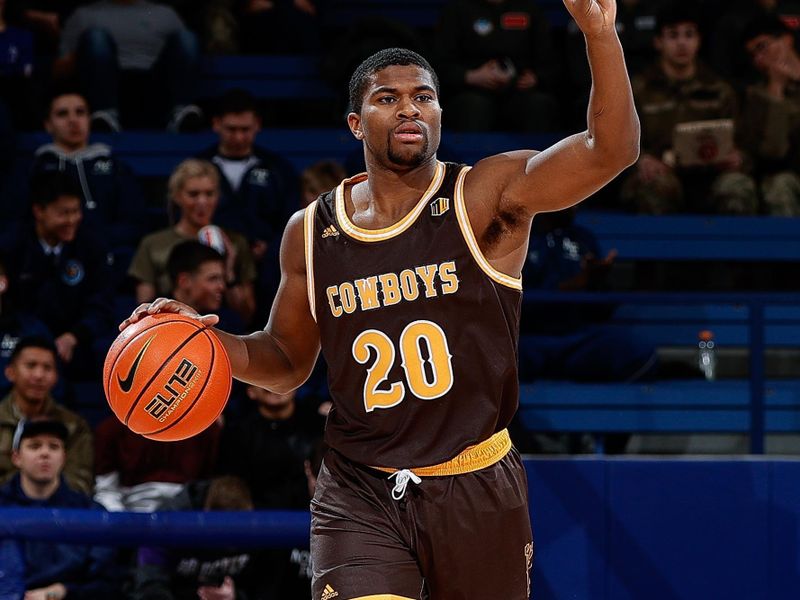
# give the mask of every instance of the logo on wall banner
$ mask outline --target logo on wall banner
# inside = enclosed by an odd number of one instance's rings
[[[430,203],[431,214],[436,217],[441,216],[449,210],[450,206],[450,199],[445,197],[439,197]]]

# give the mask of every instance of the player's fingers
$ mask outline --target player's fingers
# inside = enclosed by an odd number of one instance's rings
[[[118,328],[121,332],[123,330],[128,326],[137,322],[141,318],[147,314],[147,311],[151,303],[142,303],[136,308],[128,318],[121,322]]]
[[[219,316],[212,314],[206,315],[196,315],[195,318],[196,318],[207,327],[211,327],[215,325],[219,322]]]

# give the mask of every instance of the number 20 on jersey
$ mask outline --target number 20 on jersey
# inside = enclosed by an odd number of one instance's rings
[[[357,336],[352,347],[353,356],[359,364],[368,364],[370,357],[370,349],[374,349],[376,358],[368,368],[363,393],[365,410],[370,413],[377,408],[390,408],[402,402],[408,388],[414,396],[424,400],[433,400],[446,394],[453,385],[452,357],[444,331],[437,323],[425,320],[417,320],[406,326],[400,336],[398,344],[405,381],[392,382],[388,387],[384,386],[397,355],[394,343],[386,333],[376,329],[365,330]],[[422,354],[425,347],[427,357]]]

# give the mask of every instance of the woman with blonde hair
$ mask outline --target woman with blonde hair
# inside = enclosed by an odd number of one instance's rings
[[[238,232],[213,226],[213,219],[219,198],[219,174],[214,165],[207,161],[195,159],[186,159],[176,167],[168,181],[169,209],[177,209],[179,216],[174,225],[145,236],[139,245],[128,272],[137,282],[136,297],[138,302],[149,302],[158,296],[170,295],[172,288],[166,266],[170,252],[179,243],[188,239],[197,239],[215,247],[225,258],[225,274],[227,287],[225,298],[228,306],[239,314],[246,323],[251,323],[255,310],[254,281],[256,277],[256,267],[246,238]]]

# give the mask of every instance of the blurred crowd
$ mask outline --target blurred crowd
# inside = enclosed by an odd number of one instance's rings
[[[319,57],[320,75],[337,93],[329,126],[344,127],[346,81],[355,65],[377,49],[404,45],[428,56],[441,76],[445,131],[573,132],[584,128],[590,81],[582,38],[558,3],[533,0],[455,0],[431,3],[436,23],[416,26],[379,12],[336,25],[336,0],[99,0],[0,0],[0,483],[0,506],[61,506],[133,511],[307,508],[325,449],[322,433],[329,404],[323,363],[299,391],[284,395],[238,384],[220,422],[193,439],[167,444],[148,441],[123,427],[104,405],[100,383],[101,364],[121,320],[138,304],[168,294],[204,313],[218,313],[224,330],[241,334],[264,326],[280,277],[277,252],[288,217],[359,169],[359,156],[346,165],[325,159],[300,172],[275,148],[256,144],[268,104],[244,89],[232,89],[217,98],[202,97],[203,58],[216,55],[300,54]],[[800,213],[800,2],[789,0],[618,0],[618,29],[626,54],[642,128],[641,156],[637,163],[589,202],[595,208],[656,215],[682,213],[795,217]],[[0,591],[29,590],[38,598],[88,597],[308,599],[310,568],[307,550],[258,552],[233,549],[81,548],[0,540]],[[548,320],[526,319],[520,341],[520,374],[524,382],[544,377],[591,381],[639,381],[676,372],[659,363],[654,346],[607,324],[614,307],[578,311],[551,306]],[[575,210],[536,217],[524,278],[527,289],[605,290],[615,254],[574,221]],[[162,129],[176,134],[213,130],[216,142],[181,161],[163,185],[168,200],[163,203],[109,144],[93,141],[92,134],[142,130]],[[524,436],[518,442],[525,451],[582,451],[581,440]],[[14,133],[44,130],[49,139],[30,156],[19,151]],[[319,117],[299,111],[290,118],[292,128],[319,125]],[[440,157],[448,155],[446,135]]]

